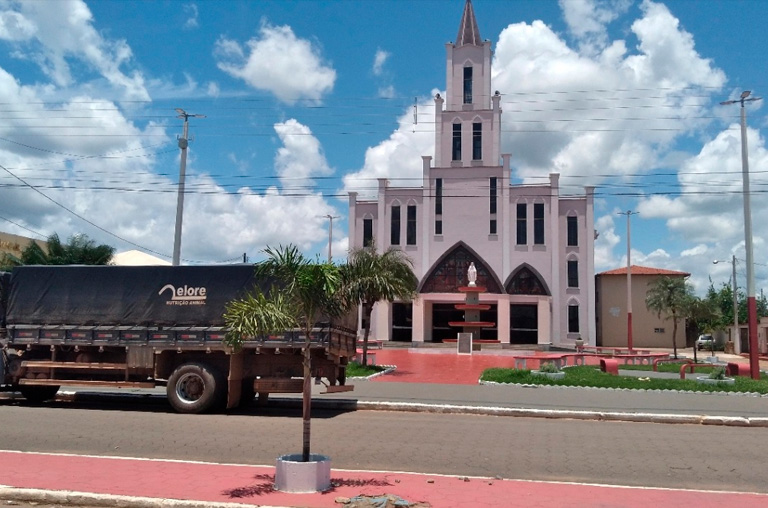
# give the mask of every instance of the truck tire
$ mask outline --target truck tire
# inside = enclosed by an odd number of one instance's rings
[[[56,394],[59,390],[59,386],[31,386],[23,385],[19,386],[19,390],[22,395],[28,402],[35,403],[42,403],[54,399]]]
[[[179,413],[203,413],[216,408],[221,405],[225,398],[227,388],[226,381],[220,373],[208,365],[195,363],[186,363],[176,368],[168,379],[167,390],[167,397],[172,407]]]

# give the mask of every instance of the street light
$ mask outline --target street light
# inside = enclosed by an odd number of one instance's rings
[[[745,102],[760,101],[760,97],[749,97],[752,91],[743,91],[739,99],[726,101],[719,103],[723,105],[740,104],[742,164],[744,216],[747,282],[747,302],[750,369],[752,379],[760,379],[757,332],[757,311],[755,293],[755,282],[753,248],[752,225],[750,203],[749,171],[748,158]]]
[[[319,216],[320,217],[329,219],[329,232],[328,249],[328,253],[327,262],[331,264],[332,258],[332,237],[333,223],[333,219],[340,217],[338,216],[334,216],[330,214]]]
[[[632,320],[632,301],[631,278],[631,228],[630,217],[635,214],[639,214],[639,212],[633,212],[629,210],[625,212],[618,212],[619,215],[626,215],[627,219],[627,347],[631,354],[633,347]]]
[[[740,352],[740,334],[738,318],[738,304],[736,272],[736,256],[732,255],[732,283],[733,301],[734,323],[734,334],[732,338],[736,351]],[[727,261],[722,260],[714,260],[712,264],[716,264]]]
[[[178,145],[181,150],[180,171],[178,189],[176,218],[174,240],[174,246],[172,262],[173,266],[178,266],[180,263],[180,257],[182,226],[183,208],[185,178],[186,162],[188,142],[188,118],[205,118],[205,115],[194,114],[194,115],[186,113],[182,108],[174,108],[178,114],[177,118],[181,118],[184,120],[182,136],[178,138]]]

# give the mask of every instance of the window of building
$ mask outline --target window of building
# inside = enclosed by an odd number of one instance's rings
[[[580,330],[579,325],[579,305],[568,305],[568,333],[579,333]]]
[[[406,239],[407,245],[416,245],[416,205],[407,205],[407,224]]]
[[[442,207],[443,185],[443,178],[437,178],[435,182],[435,215],[442,215]]]
[[[397,206],[392,206],[391,213],[391,236],[390,245],[400,245],[401,214],[401,208],[398,204]]]
[[[665,328],[654,328],[654,333],[658,333],[661,334],[665,333]]]
[[[497,214],[497,178],[495,177],[490,178],[489,186],[490,190],[489,194],[489,209],[491,214]]]
[[[517,229],[516,234],[517,242],[516,240],[517,245],[527,245],[527,206],[525,203],[521,203],[517,205]]]
[[[366,247],[371,246],[373,242],[373,218],[363,218],[363,246]]]
[[[544,203],[534,203],[534,245],[543,245],[545,242]]]
[[[452,161],[461,161],[461,124],[456,122],[453,126],[452,151]]]
[[[472,94],[472,89],[473,67],[464,67],[463,76],[463,100],[464,104],[471,104],[473,99]]]
[[[438,235],[442,235],[442,220],[436,220],[435,223],[435,234]]]
[[[569,288],[579,288],[578,273],[578,261],[574,260],[568,260],[567,263],[567,283]]]
[[[497,233],[497,220],[495,219],[491,219],[490,222],[490,231],[489,231],[491,235],[496,235]]]
[[[477,161],[482,160],[482,123],[473,123],[473,135],[472,140],[473,156],[473,160]]]
[[[578,246],[578,218],[575,216],[567,216],[567,246]]]

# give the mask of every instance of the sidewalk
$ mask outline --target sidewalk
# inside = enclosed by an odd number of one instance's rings
[[[638,508],[656,505],[713,508],[730,505],[746,508],[768,506],[768,494],[605,486],[559,482],[541,482],[415,474],[411,473],[331,470],[332,489],[326,493],[291,494],[274,491],[272,487],[274,467],[114,458],[10,452],[0,451],[0,468],[14,472],[2,481],[14,488],[0,487],[0,500],[57,503],[73,506],[119,506],[132,508],[177,507],[214,508],[225,507],[302,507],[319,508],[344,507],[340,499],[363,495],[378,496],[391,493],[411,503],[422,502],[432,507],[447,508],[490,507],[539,507],[608,506],[615,508]]]

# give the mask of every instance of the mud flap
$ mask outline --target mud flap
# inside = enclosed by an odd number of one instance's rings
[[[228,375],[227,405],[227,409],[238,407],[240,403],[242,387],[243,366],[244,360],[244,354],[241,350],[240,352],[231,354],[230,357],[230,363]]]

